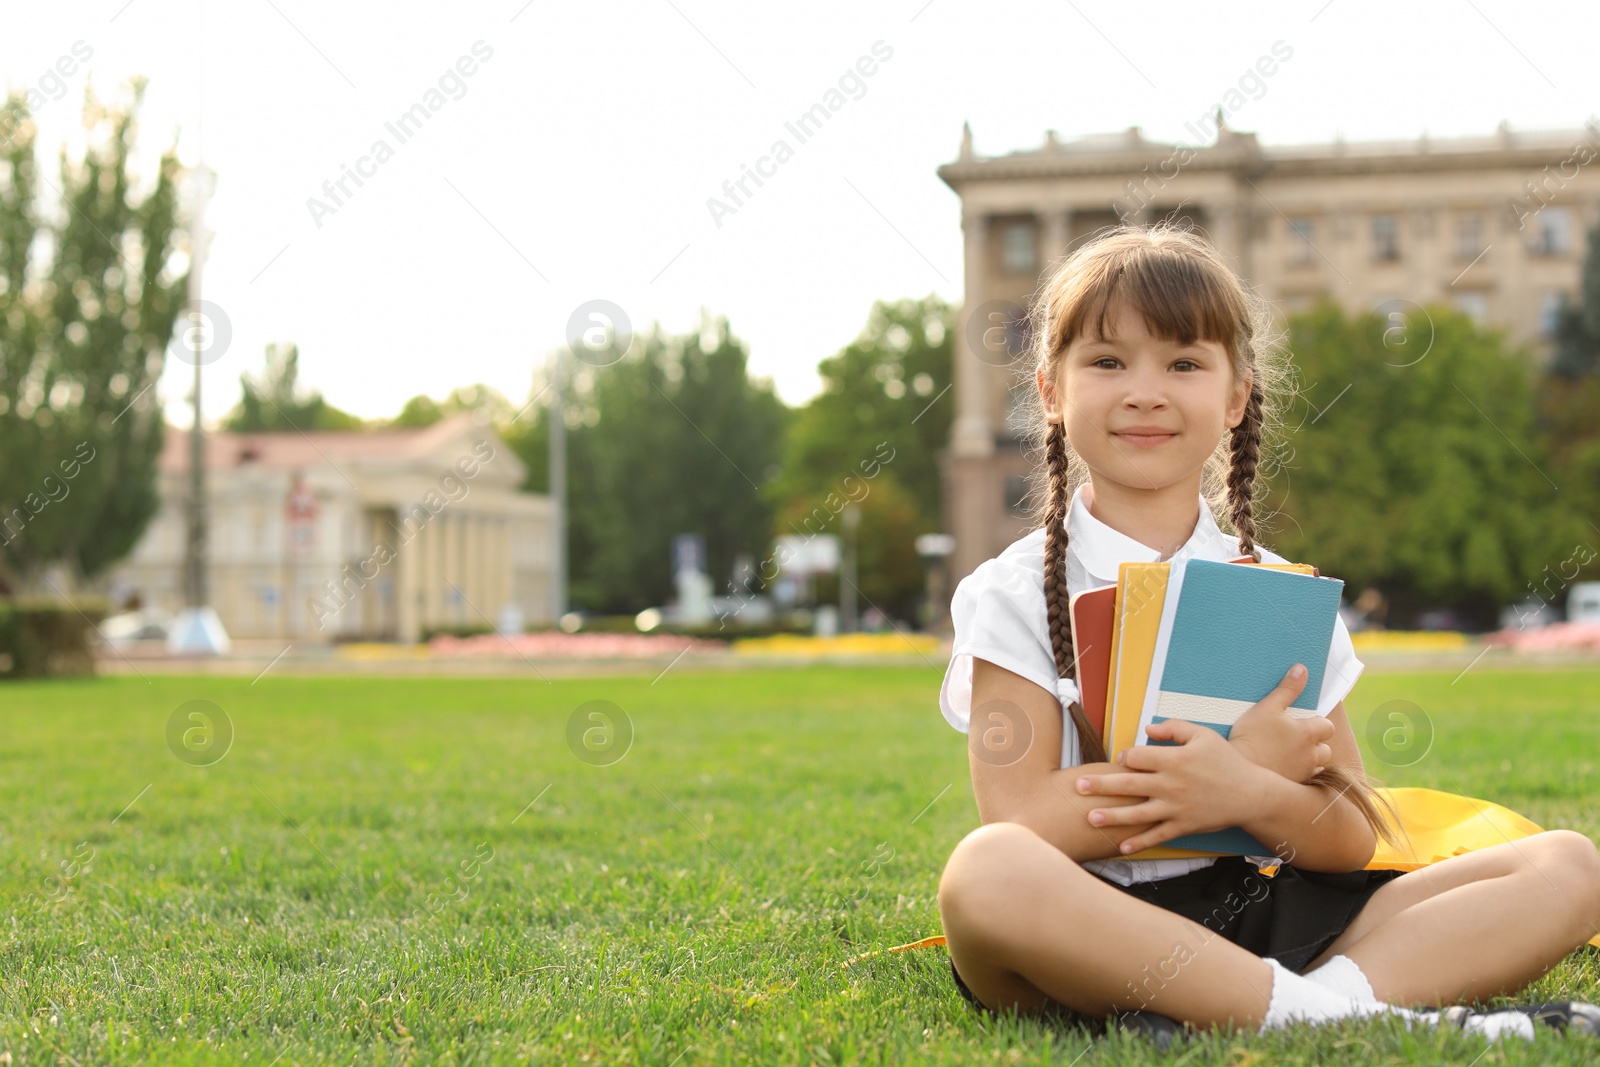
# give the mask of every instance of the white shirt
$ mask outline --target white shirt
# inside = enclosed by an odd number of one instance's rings
[[[940,691],[940,710],[954,729],[966,734],[970,717],[973,658],[981,658],[1036,683],[1063,703],[1062,768],[1081,763],[1075,726],[1064,704],[1077,693],[1073,682],[1059,679],[1049,635],[1043,573],[1045,530],[1042,526],[1007,547],[998,557],[984,562],[956,586],[951,607],[954,635],[952,654]],[[1121,562],[1159,562],[1160,553],[1097,520],[1083,501],[1087,483],[1075,492],[1067,519],[1066,577],[1069,594],[1115,584]],[[1316,712],[1327,716],[1351,690],[1365,667],[1355,654],[1344,619],[1336,618]],[[1162,859],[1106,859],[1083,861],[1083,867],[1122,885],[1167,878],[1214,864],[1216,857]],[[1199,497],[1199,519],[1190,539],[1167,560],[1199,559],[1226,562],[1241,556],[1237,539],[1221,532],[1203,496]],[[1273,856],[1249,857],[1259,867],[1277,865],[1281,860]],[[1262,562],[1285,563],[1290,561],[1261,547]]]

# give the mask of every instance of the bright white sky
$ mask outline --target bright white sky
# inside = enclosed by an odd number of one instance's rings
[[[723,0],[338,4],[305,0],[112,0],[10,4],[4,16],[0,69],[9,85],[59,93],[38,114],[51,169],[58,145],[76,136],[86,78],[104,95],[138,74],[150,79],[141,124],[150,161],[175,138],[186,163],[200,156],[217,172],[204,294],[231,318],[231,349],[208,368],[207,423],[237,401],[239,373],[260,370],[267,342],[298,342],[303,378],[336,405],[366,417],[394,415],[406,398],[483,380],[524,403],[534,365],[564,343],[567,319],[581,302],[604,298],[624,308],[635,328],[693,329],[703,309],[725,315],[786,402],[799,403],[817,391],[816,364],[856,336],[874,299],[938,294],[959,301],[962,277],[958,200],[934,172],[957,154],[962,120],[971,120],[979,155],[1036,146],[1051,127],[1064,139],[1140,125],[1149,137],[1196,144],[1183,125],[1208,112],[1279,39],[1294,55],[1229,122],[1271,143],[1487,134],[1504,118],[1516,129],[1578,128],[1591,117],[1600,77],[1592,52],[1600,16],[1591,6],[1504,2],[1392,4],[1348,0],[1214,5],[1009,2],[806,3],[773,14]],[[801,145],[783,126],[815,103],[879,40],[893,53],[815,137]],[[493,53],[405,144],[386,129],[481,40]],[[795,153],[719,228],[705,202],[783,138]],[[383,139],[394,154],[318,228],[306,202]],[[160,388],[172,422],[188,426],[188,365],[171,361]],[[59,86],[48,73],[79,41],[93,57]]]

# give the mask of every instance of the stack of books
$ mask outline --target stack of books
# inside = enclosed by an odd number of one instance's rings
[[[1144,730],[1153,723],[1177,718],[1207,726],[1226,738],[1238,717],[1278,686],[1295,662],[1307,666],[1307,682],[1287,713],[1298,718],[1315,715],[1343,590],[1342,580],[1322,576],[1307,564],[1257,564],[1243,556],[1228,563],[1194,559],[1173,562],[1120,564],[1117,584],[1075,594],[1070,600],[1078,681],[1083,707],[1113,762],[1120,752],[1143,744],[1172,745],[1172,741],[1150,740]],[[1234,855],[1271,856],[1272,851],[1238,826],[1223,830],[1185,835],[1122,858],[1139,859]]]

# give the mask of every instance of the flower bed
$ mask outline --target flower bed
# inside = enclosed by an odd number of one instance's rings
[[[1567,651],[1600,652],[1600,622],[1559,622],[1542,627],[1531,629],[1507,628],[1490,635],[1485,639],[1490,645],[1508,647],[1520,652]]]
[[[1361,630],[1351,633],[1352,644],[1358,653],[1369,651],[1423,652],[1464,648],[1471,642],[1466,634],[1455,631]]]
[[[937,636],[922,634],[902,634],[890,631],[881,633],[854,633],[825,637],[784,634],[735,641],[734,648],[736,653],[744,655],[783,656],[825,656],[931,654],[939,649],[941,642]]]
[[[495,657],[518,656],[533,658],[652,658],[677,656],[687,648],[697,653],[723,651],[725,643],[669,634],[565,633],[546,631],[506,637],[495,634],[482,634],[463,638],[440,634],[429,641],[427,647],[431,655],[441,657]]]

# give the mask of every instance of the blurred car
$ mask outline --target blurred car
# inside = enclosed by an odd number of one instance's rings
[[[1459,631],[1463,629],[1464,622],[1457,612],[1449,608],[1442,608],[1422,612],[1417,618],[1417,629],[1423,631]]]
[[[1591,622],[1600,621],[1600,582],[1593,581],[1577,582],[1571,587],[1567,602],[1567,620],[1573,622]]]
[[[138,641],[153,640],[165,641],[175,618],[171,614],[158,608],[146,608],[136,611],[123,613],[107,617],[98,624],[99,633],[109,645],[120,645]]]
[[[1498,619],[1501,629],[1511,629],[1526,630],[1538,629],[1561,621],[1559,611],[1546,601],[1535,597],[1525,599],[1502,609]]]

